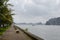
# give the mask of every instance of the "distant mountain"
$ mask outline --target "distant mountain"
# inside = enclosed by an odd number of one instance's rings
[[[42,23],[40,22],[38,23],[17,23],[15,24],[24,25],[42,25]]]
[[[60,17],[56,18],[53,18],[49,19],[46,23],[46,25],[60,25]]]
[[[38,22],[40,23],[35,23],[35,25],[42,25],[44,23]]]

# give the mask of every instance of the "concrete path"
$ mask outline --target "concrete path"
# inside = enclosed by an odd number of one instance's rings
[[[18,32],[20,33],[16,33],[16,29],[15,31],[14,27],[12,27],[9,29],[3,34],[2,39],[0,39],[1,40],[34,40],[32,39],[25,34],[21,31]]]

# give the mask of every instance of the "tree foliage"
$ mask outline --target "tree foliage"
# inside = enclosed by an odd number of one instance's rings
[[[13,5],[9,4],[8,3],[9,0],[0,0],[0,25],[3,24],[3,25],[6,24],[12,24],[13,20],[11,12],[11,9],[8,8],[8,6],[12,6]]]

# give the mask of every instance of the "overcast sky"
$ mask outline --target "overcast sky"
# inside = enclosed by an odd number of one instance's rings
[[[31,23],[41,22],[45,23],[48,19],[56,17],[60,17],[60,0],[11,0],[8,2],[14,5],[14,7],[12,7],[15,11],[13,12],[17,15],[14,15],[13,19],[14,17],[14,22],[18,23],[27,22],[25,23],[29,23],[33,22]]]

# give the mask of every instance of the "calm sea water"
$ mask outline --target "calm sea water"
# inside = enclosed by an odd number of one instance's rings
[[[34,25],[36,26],[28,25],[17,25],[21,28],[24,29],[28,28],[28,31],[35,35],[36,35],[46,40],[60,40],[60,26],[56,26],[55,24],[55,26],[51,25],[52,26],[44,25]]]

